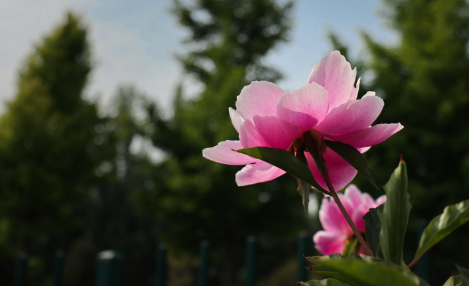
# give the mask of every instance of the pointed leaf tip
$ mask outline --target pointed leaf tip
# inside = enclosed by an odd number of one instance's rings
[[[356,253],[357,248],[358,244],[358,239],[356,238],[354,239],[348,243],[347,244],[343,252],[342,251],[342,256],[345,257],[345,256],[349,256],[349,257]]]
[[[425,229],[420,239],[419,245],[414,258],[411,265],[415,264],[424,253],[434,245],[443,239],[456,229],[468,221],[469,221],[469,200],[465,200],[457,204],[447,206],[442,213],[434,218]]]
[[[410,196],[407,191],[408,183],[406,167],[406,163],[400,162],[398,166],[394,171],[389,180],[384,186],[387,198],[386,202],[377,208],[379,217],[381,222],[380,245],[385,259],[398,265],[402,263],[404,240],[407,228],[411,207],[410,200]]]
[[[378,255],[379,241],[380,243],[381,222],[378,213],[377,208],[370,208],[368,212],[364,215],[362,219],[365,221],[365,230],[367,241],[375,257],[379,256]]]
[[[457,264],[456,265],[459,273],[460,273],[462,285],[469,285],[469,269],[466,269],[462,267]]]
[[[462,284],[461,276],[459,275],[457,276],[453,276],[449,278],[443,286],[461,286]]]

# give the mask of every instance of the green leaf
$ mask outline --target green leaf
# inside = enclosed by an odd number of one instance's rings
[[[291,153],[285,150],[265,147],[252,147],[254,148],[249,148],[237,150],[239,152],[264,161],[275,166],[296,177],[308,183],[320,191],[328,195],[331,195],[330,192],[321,187],[316,181],[313,176],[307,165],[302,162]]]
[[[307,182],[300,179],[296,178],[298,185],[297,191],[302,198],[302,203],[307,214],[308,214],[309,196],[311,189],[311,184],[307,183]],[[302,162],[307,166],[307,160],[304,153],[304,147],[302,147],[297,150],[296,154],[296,158],[300,160]]]
[[[306,212],[307,214],[308,212],[309,198],[309,194],[311,189],[311,185],[308,183],[304,181],[297,178],[298,187],[297,191],[302,198],[302,203]]]
[[[325,279],[323,280],[313,280],[306,282],[300,282],[301,286],[349,286],[349,284],[345,283],[335,279]]]
[[[444,210],[442,214],[434,218],[425,229],[421,237],[418,248],[415,255],[413,262],[415,262],[429,249],[438,242],[444,238],[460,226],[469,220],[469,200],[466,200],[454,205],[447,206]]]
[[[342,256],[351,256],[356,250],[358,243],[358,239],[356,238],[349,242],[348,242],[342,254]]]
[[[386,260],[395,263],[396,265],[400,265],[403,259],[403,251],[404,239],[407,227],[411,206],[409,199],[410,197],[407,191],[407,176],[406,165],[404,161],[401,161],[384,187],[387,196],[386,203],[377,208],[382,227],[380,235],[380,244],[383,255]]]
[[[314,160],[320,173],[322,174],[322,170],[328,171],[327,170],[323,158],[319,152],[318,147],[316,143],[312,137],[307,133],[305,133],[303,137],[304,138],[304,142]]]
[[[383,191],[383,189],[379,187],[376,183],[374,178],[365,158],[356,148],[350,145],[335,141],[325,140],[326,146],[335,152],[345,160],[351,165],[372,185],[379,190]]]
[[[443,286],[463,286],[461,279],[461,276],[457,275],[459,276],[452,276],[447,280]]]
[[[402,268],[408,272],[411,272],[409,268],[405,262],[403,261],[405,260],[401,260],[400,267],[401,265],[401,269]]]
[[[374,255],[374,256],[378,256],[378,252],[380,240],[381,222],[376,208],[370,208],[368,212],[363,216],[363,220],[365,221],[365,230],[367,241]]]
[[[346,258],[340,259],[321,259],[313,260],[313,262],[321,266],[318,271],[318,266],[314,267],[314,271],[349,284],[353,286],[397,286],[414,286],[423,285],[428,286],[428,284],[417,276],[411,273],[406,271],[398,266],[390,263],[373,258],[365,260]]]
[[[462,267],[457,264],[456,265],[456,266],[460,274],[462,285],[466,286],[469,285],[469,269],[466,269]]]

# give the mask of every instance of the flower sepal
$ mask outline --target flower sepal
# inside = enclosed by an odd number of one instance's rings
[[[351,256],[357,253],[358,251],[358,239],[356,238],[354,238],[349,241],[348,241],[344,250],[341,255],[345,257],[347,256]]]
[[[298,178],[296,178],[298,185],[297,191],[302,198],[302,203],[307,214],[308,214],[309,196],[310,191],[312,186],[307,182]],[[307,160],[304,153],[305,152],[305,148],[304,144],[297,148],[297,149],[296,155],[295,153],[296,158],[297,158],[307,166]],[[294,154],[294,151],[292,147],[291,153]]]

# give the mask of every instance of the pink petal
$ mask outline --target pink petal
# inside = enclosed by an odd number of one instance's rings
[[[375,207],[375,202],[373,198],[367,193],[362,193],[362,201],[363,199],[362,205],[368,210]]]
[[[347,193],[347,192],[343,195],[339,193],[339,198],[344,206],[344,207],[354,223],[360,232],[365,232],[365,223],[362,218],[368,212],[369,208],[374,207],[374,201],[369,194],[365,193],[361,193],[357,188],[358,193],[353,194]],[[358,203],[357,201],[357,197],[352,197],[349,195],[356,196],[356,195],[360,196]]]
[[[329,176],[331,181],[332,185],[336,191],[343,189],[353,179],[357,173],[356,169],[354,168],[341,157],[333,151],[327,147],[327,151],[324,155],[325,162],[328,169]],[[310,171],[311,170],[314,177],[320,186],[328,190],[328,188],[322,176],[318,170],[315,162],[311,155],[307,152],[305,153],[308,163]]]
[[[350,198],[344,197],[346,196],[342,193],[338,193],[338,196],[343,205],[345,209],[349,215],[350,216],[352,215],[356,207],[355,206],[351,200],[348,199]]]
[[[254,116],[254,122],[255,126],[259,133],[269,145],[270,147],[280,149],[286,149],[290,146],[293,141],[299,137],[305,132],[302,128],[292,124],[277,117],[271,116]]]
[[[363,216],[368,212],[370,208],[374,208],[375,206],[375,202],[371,196],[367,193],[361,193],[360,191],[361,200],[360,204],[355,205],[355,207],[351,217],[352,220],[357,227],[360,232],[364,233],[365,231],[365,223],[363,219]]]
[[[230,107],[229,110],[230,117],[233,125],[236,131],[239,133],[240,129],[244,122],[244,118],[235,110]]]
[[[349,101],[356,100],[358,96],[360,81],[361,78],[360,78],[357,80],[356,87],[353,87],[349,98]]]
[[[363,250],[362,246],[359,246],[358,256],[359,254],[359,256],[363,255],[367,255],[365,251]]]
[[[385,203],[387,198],[386,195],[383,195],[379,197],[378,198],[375,203],[375,207],[377,207]]]
[[[325,230],[329,232],[334,233],[337,235],[343,235],[347,236],[353,234],[353,232],[345,219],[337,205],[333,200],[325,197],[322,201],[321,207],[319,213],[319,217],[322,225]],[[346,212],[350,215],[349,211]]]
[[[349,101],[330,111],[321,123],[314,128],[323,134],[328,135],[342,134],[368,127],[374,122],[381,112],[384,105],[383,99],[373,95],[368,95],[359,100]],[[367,94],[375,94],[370,92]]]
[[[244,87],[237,99],[236,104],[237,112],[246,120],[252,120],[255,115],[264,116],[276,116],[276,106],[278,101],[285,92],[280,88],[272,83],[264,81],[254,81],[249,85]]]
[[[366,147],[357,148],[357,149],[360,153],[364,153],[370,149],[372,147],[370,146]]]
[[[259,133],[255,126],[253,124],[250,120],[245,120],[243,125],[240,127],[239,136],[241,145],[242,144],[243,148],[260,147],[270,147],[270,146]]]
[[[372,127],[362,129],[339,135],[329,135],[330,138],[336,141],[351,145],[357,148],[364,147],[372,146],[380,143],[384,141],[394,134],[403,129],[403,126],[399,123],[395,124],[379,124]]]
[[[239,141],[232,141],[228,140],[228,141],[219,142],[217,146],[211,148],[207,148],[203,150],[203,156],[208,159],[220,163],[230,165],[244,165],[256,162],[260,161],[259,160],[244,154],[234,151],[235,150],[243,149],[243,147]]]
[[[336,253],[340,253],[340,254],[344,251],[346,244],[346,237],[338,235],[337,234],[325,231],[319,231],[313,236],[313,240],[316,248],[320,253],[324,255],[328,255]]]
[[[363,217],[368,211],[369,210],[363,207],[357,207],[356,212],[355,210],[353,214],[352,212],[351,218],[360,233],[365,233],[365,220],[364,222]]]
[[[318,232],[313,239],[316,244],[316,248],[324,254],[326,255],[338,252],[342,252],[347,242],[347,238],[355,236],[340,211],[336,203],[330,198],[323,198],[319,213],[319,217],[322,225],[325,231]],[[356,226],[361,233],[365,233],[365,224],[363,217],[370,209],[385,201],[385,195],[380,197],[375,201],[368,193],[363,193],[354,185],[349,185],[346,189],[344,194],[338,193],[339,198]],[[343,241],[342,246],[336,240]],[[364,253],[363,249],[360,249],[359,253]]]
[[[364,222],[363,217],[369,210],[369,209],[374,207],[374,205],[371,205],[363,204],[361,205],[356,207],[354,211],[351,216],[352,221],[353,221],[357,228],[361,233],[365,233],[365,220]],[[373,199],[370,200],[374,203]],[[365,194],[369,196],[368,194],[364,193],[365,196]]]
[[[244,186],[269,181],[274,179],[286,173],[284,171],[278,168],[263,161],[256,162],[258,163],[248,165],[236,173],[236,182],[238,186]]]
[[[306,131],[313,127],[325,117],[328,111],[329,99],[327,92],[323,87],[315,83],[307,84],[300,88],[284,94],[280,99],[277,106],[277,115],[286,121],[301,127]]]
[[[328,92],[330,101],[329,108],[330,110],[348,101],[352,91],[356,75],[356,70],[352,70],[350,65],[342,55],[338,51],[334,51],[322,58],[313,68],[307,83],[315,82],[324,87]]]
[[[360,206],[363,202],[362,194],[358,188],[353,184],[350,184],[345,190],[344,195],[352,202],[354,206]]]

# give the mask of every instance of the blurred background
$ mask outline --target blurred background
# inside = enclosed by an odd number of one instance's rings
[[[420,226],[442,212],[445,205],[457,203],[469,197],[469,4],[461,0],[410,0],[322,1],[248,0],[112,1],[9,0],[0,2],[0,179],[0,285],[12,285],[19,257],[29,255],[27,285],[52,285],[53,261],[57,252],[64,252],[63,285],[94,285],[96,278],[96,255],[102,250],[113,249],[122,253],[125,262],[122,285],[154,285],[157,247],[163,242],[168,248],[168,286],[196,285],[200,241],[210,241],[209,285],[243,285],[246,238],[251,235],[257,236],[257,285],[293,285],[296,281],[296,241],[299,233],[306,233],[310,239],[320,227],[317,216],[318,202],[313,194],[309,217],[304,211],[293,179],[287,175],[268,183],[238,188],[233,178],[240,167],[217,164],[201,157],[201,150],[224,140],[238,138],[227,113],[243,86],[254,80],[269,80],[288,91],[305,84],[312,66],[328,52],[339,49],[356,68],[361,79],[360,95],[371,89],[385,100],[386,106],[376,123],[402,122],[406,129],[365,153],[379,184],[385,184],[402,154],[408,165],[412,209],[406,241],[405,262],[411,261],[417,246]],[[440,285],[456,271],[454,263],[469,268],[469,228],[466,224],[430,250],[430,283]],[[376,198],[381,195],[358,176],[353,182]],[[317,255],[310,240],[307,255]]]

